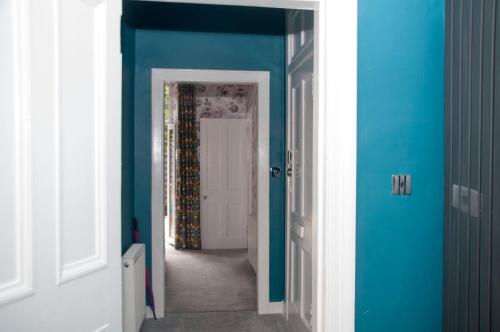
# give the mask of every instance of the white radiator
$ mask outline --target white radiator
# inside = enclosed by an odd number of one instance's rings
[[[123,332],[138,332],[140,329],[145,317],[145,296],[146,292],[145,279],[145,248],[144,244],[133,244],[122,257],[123,294]]]

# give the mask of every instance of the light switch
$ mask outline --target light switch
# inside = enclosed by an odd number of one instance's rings
[[[395,195],[399,195],[400,193],[400,176],[398,175],[392,175],[392,194]]]
[[[409,175],[395,174],[396,175],[392,175],[392,194],[395,195],[410,195],[411,193],[411,176]]]
[[[406,195],[410,195],[411,193],[411,176],[409,175],[405,175],[405,189],[404,194]]]

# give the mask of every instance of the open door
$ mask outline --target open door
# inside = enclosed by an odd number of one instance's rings
[[[1,241],[0,246],[0,331],[122,331],[121,306],[120,184],[121,180],[121,79],[120,28],[121,0],[7,0],[0,3],[0,40],[3,48],[0,55],[0,180]]]
[[[313,11],[290,11],[288,18],[288,61],[287,72],[288,76],[287,87],[288,99],[287,169],[287,277],[286,313],[295,331],[309,331],[312,327],[312,246],[313,178],[313,54]]]

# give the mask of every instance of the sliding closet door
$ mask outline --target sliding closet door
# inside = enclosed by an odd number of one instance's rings
[[[447,0],[446,109],[445,235],[444,331],[500,331],[500,111],[500,4],[495,0]]]

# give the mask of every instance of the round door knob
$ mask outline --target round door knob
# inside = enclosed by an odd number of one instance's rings
[[[207,195],[205,195],[203,196],[204,200],[207,200]]]

